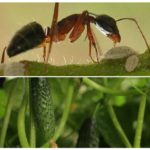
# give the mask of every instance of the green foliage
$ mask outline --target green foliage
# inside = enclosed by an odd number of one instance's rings
[[[19,79],[14,79],[7,82],[6,82],[4,87],[5,89],[5,91],[7,95],[7,101],[5,113],[3,123],[1,130],[0,139],[0,147],[3,147],[5,143],[4,143],[6,138],[6,134],[8,129],[9,121],[11,117],[11,114],[14,107],[15,109],[15,105],[19,103],[17,102],[21,102],[23,93],[22,92],[20,96],[20,93],[18,94],[19,89],[25,88],[24,87],[22,83],[24,82],[24,80],[17,78]],[[23,91],[22,89],[21,92]]]
[[[0,107],[3,109],[0,121],[0,135],[1,133],[5,117],[4,113],[7,109],[7,96],[10,96],[9,92],[4,93],[4,89],[7,91],[17,89],[14,93],[13,100],[16,104],[12,108],[11,116],[8,125],[7,134],[4,147],[23,147],[20,142],[23,138],[30,147],[40,147],[45,141],[51,142],[57,143],[58,147],[132,147],[135,139],[135,133],[138,133],[138,136],[142,139],[139,141],[137,140],[139,147],[150,147],[149,141],[150,137],[149,125],[150,121],[149,117],[150,111],[150,97],[149,99],[150,82],[150,78],[72,78],[34,78],[34,83],[30,88],[31,93],[32,106],[28,101],[29,94],[25,91],[29,88],[25,84],[27,80],[22,79],[13,79],[14,83],[13,88],[8,83],[1,89],[0,94],[3,95]],[[24,126],[20,132],[26,135],[18,137],[18,128],[16,122],[19,122],[18,117],[21,111],[23,118],[21,122]],[[141,127],[137,128],[138,124],[138,117],[141,112],[144,113],[144,117],[141,118],[143,122]],[[39,131],[39,129],[34,132],[34,122],[35,124],[35,129],[37,126],[36,120],[40,125],[40,129],[48,129]],[[143,100],[143,95],[147,95],[146,103]],[[41,143],[37,140],[40,136],[42,140],[45,140]],[[146,105],[145,109],[141,104],[142,101]],[[49,111],[53,111],[53,118],[50,114]],[[36,117],[32,116],[32,112],[36,113]],[[53,99],[53,106],[51,103],[51,96]],[[142,112],[138,107],[142,106]],[[142,128],[142,134],[137,132],[141,130]],[[16,84],[16,80],[18,80],[19,84]],[[43,84],[38,84],[39,80]],[[54,120],[54,116],[56,121],[54,126]],[[45,135],[47,139],[42,139]],[[45,145],[44,147],[49,147],[49,145]],[[39,104],[39,99],[42,100]],[[35,144],[35,140],[38,142]]]
[[[105,139],[106,143],[112,147],[124,147],[123,143],[120,138],[118,134],[116,129],[115,128],[113,124],[113,122],[112,122],[107,109],[107,106],[103,105],[105,106],[101,105],[98,105],[95,113],[94,120],[95,120],[98,127],[98,130],[99,134],[103,135],[104,139]]]
[[[4,116],[6,104],[6,95],[3,89],[2,91],[0,88],[0,98],[1,96],[0,105],[0,118],[3,118]]]

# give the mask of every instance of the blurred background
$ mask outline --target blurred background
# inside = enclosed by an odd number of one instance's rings
[[[8,44],[15,32],[26,24],[31,23],[29,22],[35,21],[41,24],[45,28],[51,25],[51,22],[53,14],[54,3],[0,3],[0,11],[1,9],[0,18],[1,22],[0,27],[1,42],[0,47],[0,57],[3,49]],[[59,12],[59,20],[69,15],[76,13],[81,13],[84,9],[94,13],[99,14],[105,14],[109,15],[114,18],[117,19],[125,17],[130,17],[135,18],[138,22],[150,44],[150,34],[149,30],[150,22],[149,20],[150,16],[150,3],[60,3]],[[69,42],[68,38],[64,41],[53,45],[51,56],[49,62],[56,65],[89,63],[91,62],[88,55],[88,40],[85,40],[86,34],[86,29],[81,37],[74,43]],[[118,22],[118,25],[122,39],[121,43],[117,46],[123,46],[125,45],[131,47],[136,51],[140,53],[145,52],[146,48],[145,44],[136,26],[133,22],[129,21]],[[41,48],[35,49],[21,54],[12,58],[7,58],[7,62],[23,60],[31,60],[43,62],[42,53],[43,52]],[[110,40],[100,33],[97,30],[93,24],[92,27],[96,35],[98,43],[103,52],[105,52],[111,48],[112,48],[113,44]],[[94,49],[93,50],[93,56],[95,56]]]

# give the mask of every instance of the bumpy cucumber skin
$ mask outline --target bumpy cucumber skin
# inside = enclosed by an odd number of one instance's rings
[[[81,148],[95,148],[99,147],[99,136],[97,132],[96,127],[94,120],[93,120],[90,118],[89,118],[85,120],[82,125],[79,131],[79,136],[78,138],[76,147]]]
[[[42,144],[45,142],[46,142],[51,139],[54,134],[55,128],[55,123],[54,110],[52,98],[50,91],[50,86],[47,78],[31,78],[30,81],[30,100],[32,109],[31,109],[33,112],[33,116],[35,121],[36,129],[36,133],[38,137],[37,139],[40,144]]]

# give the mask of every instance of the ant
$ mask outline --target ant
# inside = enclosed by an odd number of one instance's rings
[[[86,27],[87,31],[87,37],[89,41],[89,56],[94,63],[99,62],[98,51],[94,34],[91,27],[91,23],[93,23],[97,28],[102,33],[114,42],[114,46],[121,41],[121,37],[117,26],[117,22],[124,20],[129,20],[135,22],[142,36],[149,51],[150,51],[150,49],[146,39],[137,21],[133,18],[123,18],[116,20],[113,18],[107,15],[97,15],[93,13],[86,11],[84,11],[80,14],[73,14],[68,16],[57,22],[58,18],[58,14],[59,4],[55,3],[54,13],[51,28],[49,27],[48,26],[45,32],[40,24],[36,22],[32,22],[26,25],[19,30],[14,36],[7,47],[4,48],[2,59],[2,62],[4,62],[4,54],[6,50],[9,57],[11,57],[28,50],[34,48],[38,46],[43,47],[43,54],[44,62],[48,62],[49,56],[52,48],[52,44],[53,42],[57,42],[64,41],[68,33],[69,34],[70,33],[69,37],[70,41],[71,42],[75,42],[81,35],[85,29]],[[97,61],[94,60],[91,54],[92,48],[92,46],[95,50],[96,56]],[[49,43],[49,50],[46,58],[46,44]]]

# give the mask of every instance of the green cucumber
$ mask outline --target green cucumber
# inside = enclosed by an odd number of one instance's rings
[[[37,139],[37,143],[41,145],[48,141],[53,137],[55,129],[55,124],[54,109],[50,88],[49,82],[47,78],[31,78],[30,81],[30,104],[33,115],[33,116],[35,123]]]
[[[93,119],[89,118],[87,118],[83,123],[79,131],[79,134],[76,147],[81,148],[94,148],[99,147],[99,134],[98,136],[96,125]]]

